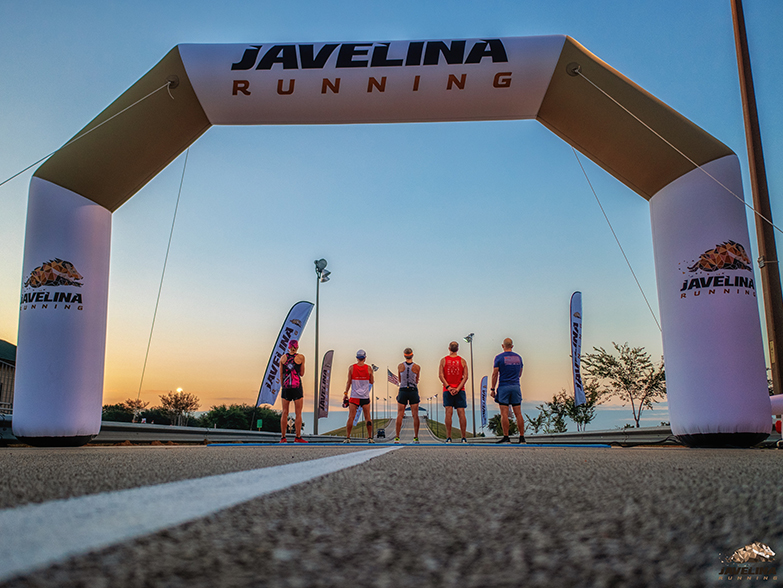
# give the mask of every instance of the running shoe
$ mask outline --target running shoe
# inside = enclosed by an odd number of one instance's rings
[[[287,443],[287,441],[285,437],[281,437],[280,442],[281,443]]]
[[[345,444],[349,444],[351,443],[351,439],[350,438],[346,438],[343,442]]]
[[[416,444],[420,444],[420,442],[418,437],[414,437],[413,442],[411,443]]]
[[[394,440],[394,444],[400,444],[400,439],[399,437],[395,437]]]
[[[372,438],[368,438],[367,443],[373,443],[374,445],[375,441],[373,438]]]
[[[510,439],[508,436],[504,436],[499,441],[495,442],[499,444],[504,443],[510,443]]]
[[[300,437],[295,437],[294,442],[297,443],[308,443],[308,441]]]
[[[467,439],[464,436],[461,440],[461,443],[468,443]]]
[[[452,440],[449,436],[447,439],[446,437],[445,443],[452,443]]]
[[[519,444],[526,444],[526,441],[524,435],[520,435],[519,440]]]

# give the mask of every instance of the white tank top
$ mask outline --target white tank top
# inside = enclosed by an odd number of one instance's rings
[[[417,378],[416,373],[412,371],[413,363],[408,364],[406,361],[402,364],[405,366],[402,373],[400,375],[400,387],[403,388],[415,387],[417,385],[416,378]]]

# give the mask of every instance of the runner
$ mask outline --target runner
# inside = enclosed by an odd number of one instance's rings
[[[281,398],[282,402],[281,425],[281,443],[287,443],[286,436],[290,403],[294,401],[295,415],[295,437],[294,442],[301,443],[308,443],[301,436],[303,401],[302,377],[305,370],[305,357],[297,352],[298,348],[298,341],[291,339],[288,345],[288,352],[281,357],[280,364]]]
[[[398,412],[396,422],[396,432],[394,440],[395,445],[400,443],[400,431],[402,426],[406,405],[410,404],[414,427],[414,435],[413,444],[419,444],[419,440],[418,435],[420,423],[418,411],[419,408],[420,398],[417,386],[420,378],[420,366],[412,361],[413,353],[412,348],[407,348],[402,352],[405,358],[404,362],[398,365],[398,373],[400,386],[397,398],[398,406]]]
[[[511,406],[516,417],[520,433],[519,444],[525,443],[523,417],[521,411],[522,396],[520,383],[520,379],[523,368],[523,362],[521,356],[512,351],[514,342],[509,338],[505,338],[502,344],[503,352],[495,357],[491,383],[491,395],[500,406],[503,437],[496,443],[510,443],[509,432],[509,406]],[[496,382],[498,387],[496,392]]]
[[[466,420],[465,411],[467,404],[464,386],[468,378],[468,369],[465,360],[458,355],[459,345],[456,341],[452,341],[449,345],[450,354],[442,359],[439,366],[439,378],[443,385],[443,404],[445,411],[446,443],[451,443],[451,436],[453,409],[457,409],[462,438],[461,443],[467,443],[466,434]]]
[[[368,443],[374,443],[372,431],[372,423],[370,413],[370,387],[374,382],[373,370],[366,363],[366,351],[359,349],[356,354],[357,363],[349,367],[348,376],[344,398],[347,399],[350,391],[349,407],[349,415],[346,427],[346,438],[344,443],[351,443],[350,438],[357,409],[362,408],[367,428],[368,438]]]

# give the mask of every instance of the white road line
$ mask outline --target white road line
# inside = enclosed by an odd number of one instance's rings
[[[106,547],[200,518],[251,499],[365,462],[397,448],[392,447],[366,450],[309,461],[189,480],[22,506],[0,511],[0,531],[6,544],[0,552],[0,581],[44,567],[77,555]]]

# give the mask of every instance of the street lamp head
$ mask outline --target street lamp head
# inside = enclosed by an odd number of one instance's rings
[[[374,364],[371,364],[373,371],[378,371],[380,368]]]
[[[470,343],[471,343],[474,336],[474,333],[470,333],[470,334],[464,337],[464,341]]]
[[[327,262],[326,260],[322,258],[323,259],[315,260],[314,263],[316,268],[316,272],[319,273],[323,271],[326,267],[327,266]]]
[[[320,283],[324,283],[330,280],[329,275],[332,273],[328,270],[323,270],[320,275]]]

